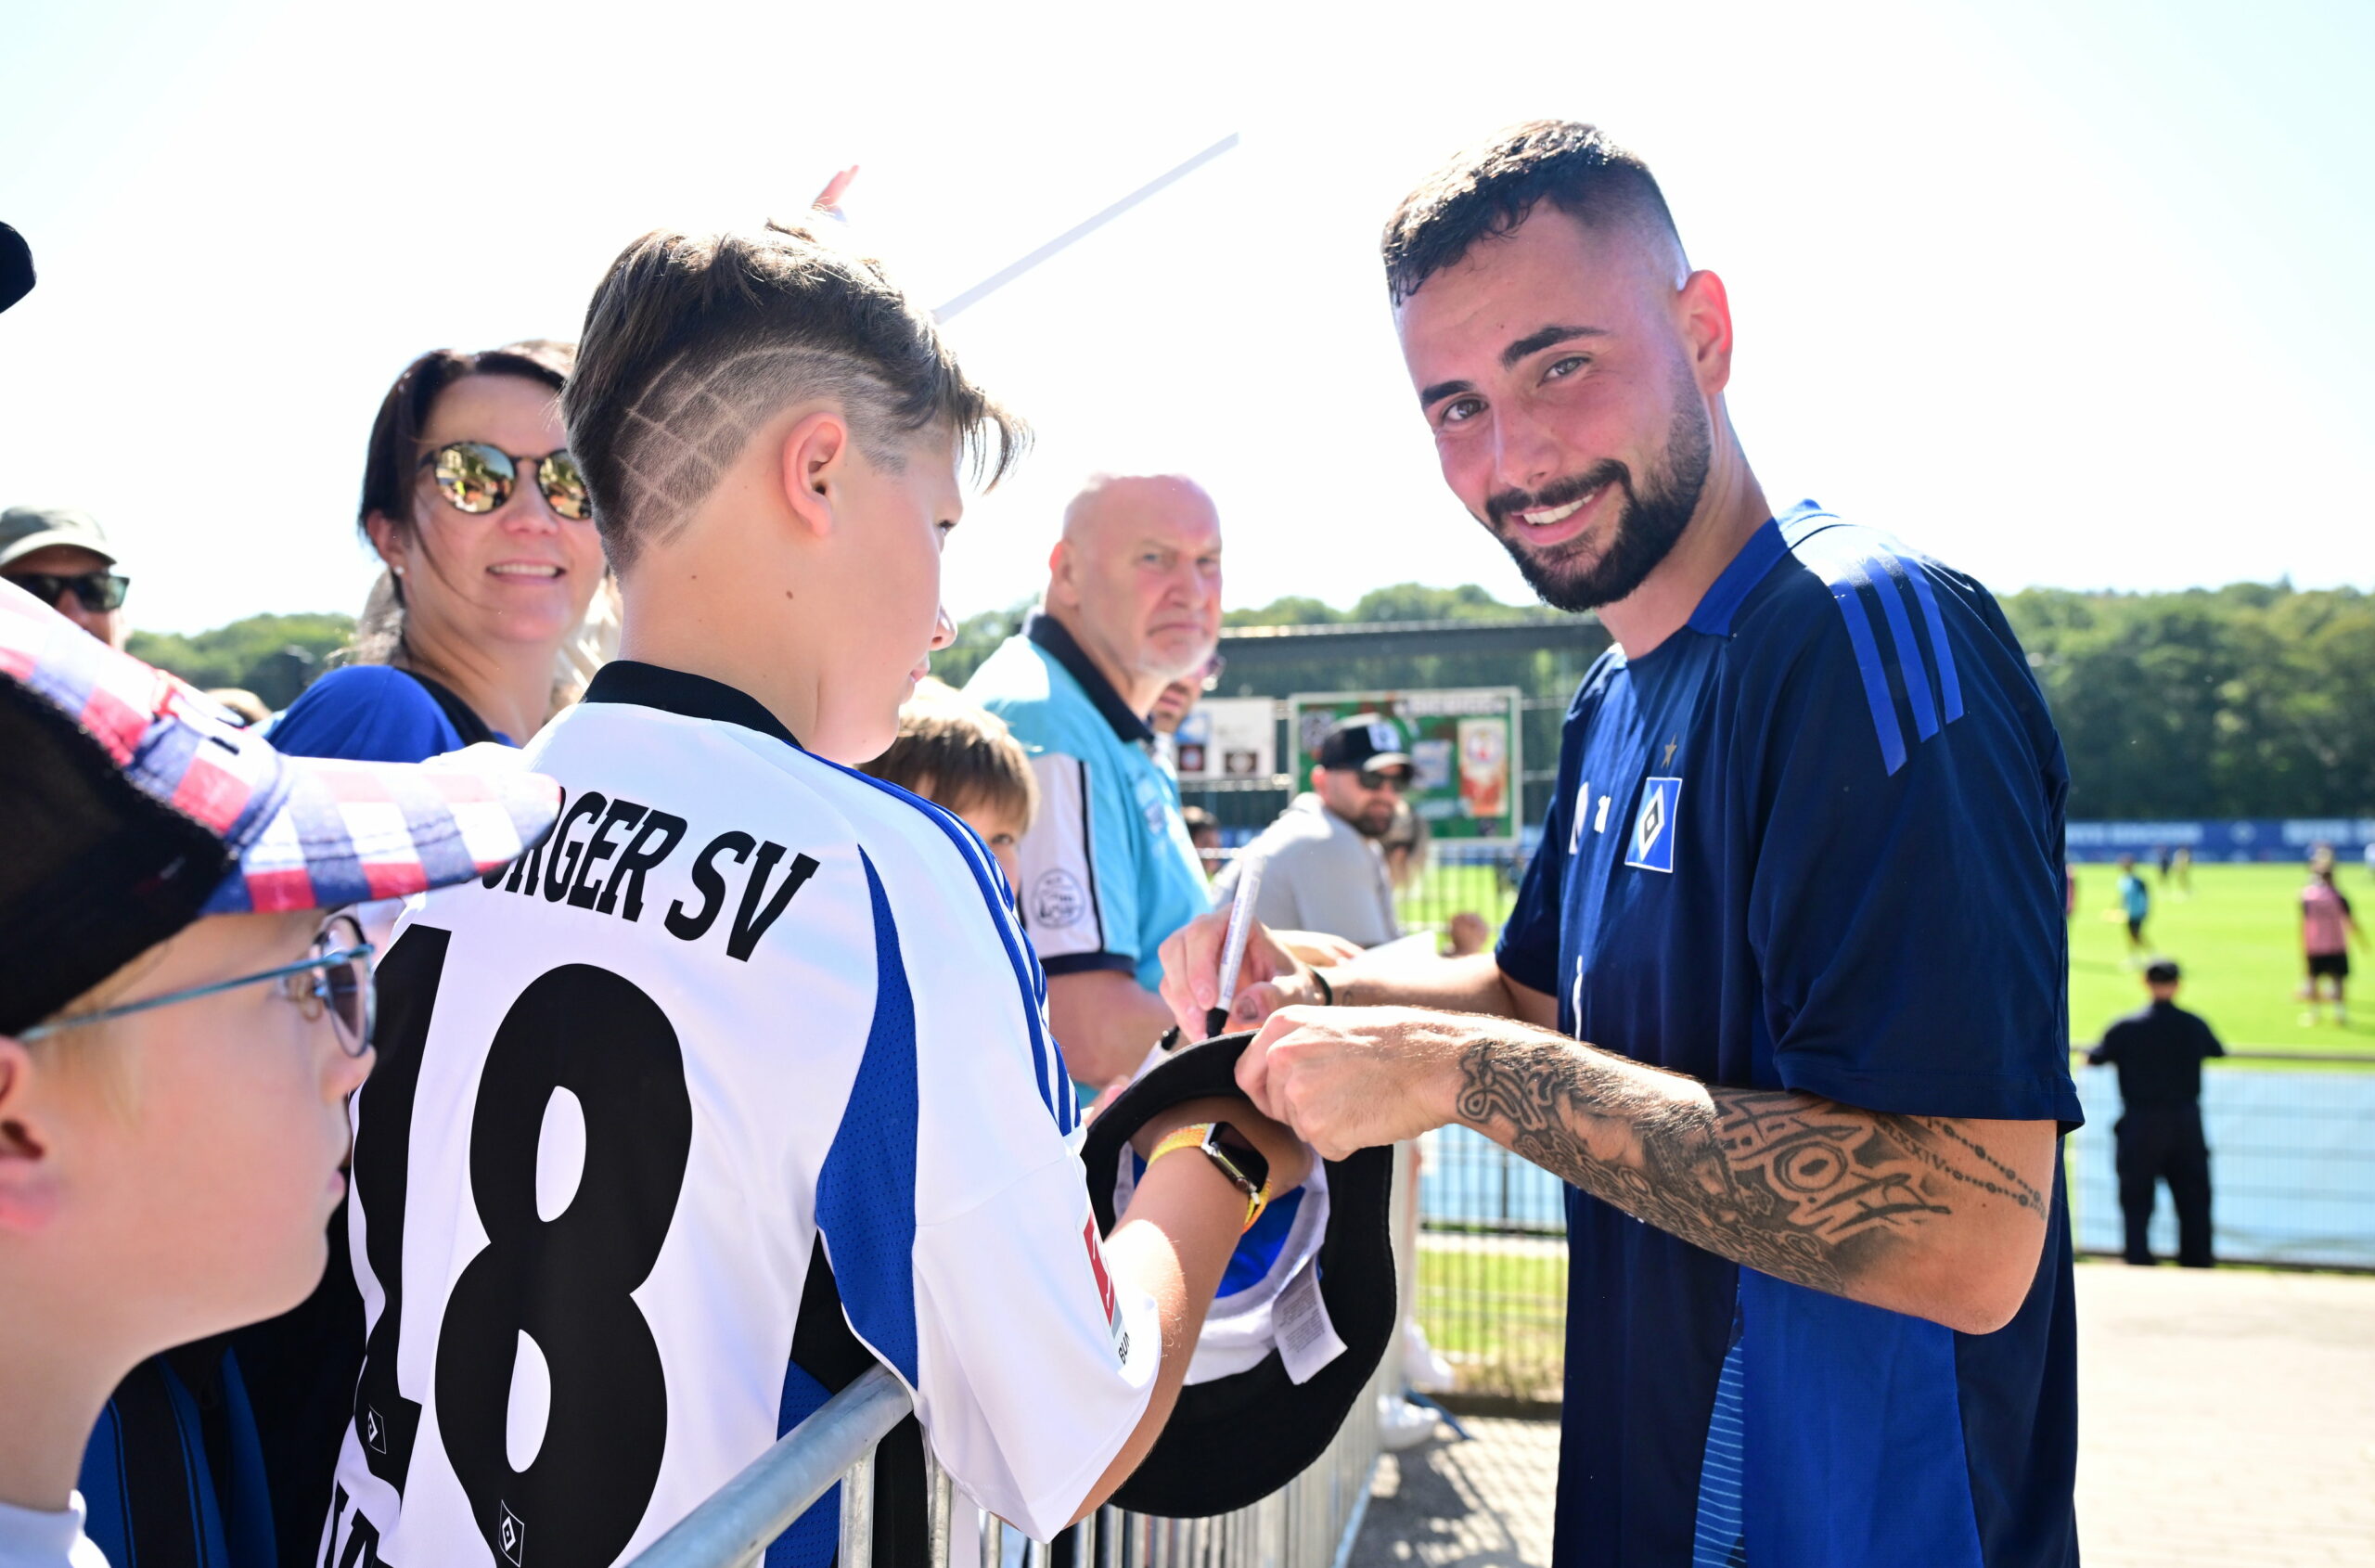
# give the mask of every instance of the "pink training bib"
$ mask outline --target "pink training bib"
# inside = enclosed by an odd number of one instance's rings
[[[2313,880],[2302,892],[2304,945],[2306,954],[2321,956],[2344,952],[2346,940],[2344,905],[2339,892],[2321,880]]]

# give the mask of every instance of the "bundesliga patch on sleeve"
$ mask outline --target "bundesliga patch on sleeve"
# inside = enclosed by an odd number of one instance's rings
[[[1682,780],[1677,778],[1650,778],[1644,779],[1641,802],[1628,843],[1625,866],[1671,874],[1674,869],[1674,847],[1676,830],[1675,819]]]
[[[1118,1294],[1112,1282],[1104,1258],[1095,1219],[1091,1217],[1085,1224],[1083,1238],[1107,1323],[1108,1333],[1112,1342],[1118,1361],[1126,1368],[1130,1359],[1131,1341],[1126,1326],[1123,1323]]]

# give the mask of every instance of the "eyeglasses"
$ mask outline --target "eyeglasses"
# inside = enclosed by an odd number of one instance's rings
[[[326,923],[313,940],[313,957],[298,963],[56,1020],[20,1032],[16,1038],[29,1042],[69,1030],[254,984],[276,981],[310,1021],[328,1014],[341,1047],[352,1057],[360,1057],[368,1047],[376,1010],[371,961],[374,950],[353,918],[338,915]]]
[[[1411,783],[1411,775],[1402,768],[1376,772],[1363,770],[1358,775],[1359,783],[1364,790],[1375,790],[1390,789],[1397,793],[1406,792]]]
[[[522,467],[530,471],[539,491],[558,516],[581,522],[592,517],[592,504],[579,468],[566,449],[536,456],[517,457],[483,442],[456,442],[438,448],[421,458],[418,468],[431,471],[442,496],[453,508],[469,515],[487,515],[498,510],[508,501]]]
[[[6,579],[55,610],[65,594],[71,590],[85,611],[96,613],[109,612],[122,607],[130,581],[126,576],[106,572],[94,572],[71,575],[35,572],[9,573]]]

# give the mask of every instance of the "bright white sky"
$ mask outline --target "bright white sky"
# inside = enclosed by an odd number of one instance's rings
[[[2375,586],[2375,6],[2158,0],[1939,0],[1928,6],[1500,4],[1418,7],[622,4],[83,4],[13,7],[0,74],[0,214],[32,238],[43,283],[0,323],[0,499],[86,506],[122,543],[139,624],[193,630],[261,610],[355,609],[368,576],[352,519],[369,418],[394,371],[423,348],[574,334],[591,285],[625,239],[660,224],[721,226],[797,211],[838,162],[863,162],[851,215],[919,296],[945,299],[1232,130],[1242,146],[953,323],[968,367],[1034,421],[1039,445],[1019,478],[974,506],[949,551],[947,602],[959,616],[1033,591],[1064,496],[1087,469],[1163,464],[1201,477],[1223,507],[1230,604],[1313,593],[1341,605],[1386,582],[1478,583],[1522,599],[1515,572],[1443,489],[1387,320],[1373,241],[1394,199],[1449,151],[1505,122],[1545,113],[1595,119],[1645,156],[1662,180],[1694,260],[1728,282],[1740,333],[1731,410],[1776,503],[1805,495],[1897,533],[1996,585],[2164,587],[2252,578]]]

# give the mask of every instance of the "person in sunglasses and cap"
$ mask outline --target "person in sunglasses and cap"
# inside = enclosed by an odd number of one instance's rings
[[[0,578],[15,584],[101,641],[117,649],[124,649],[130,628],[122,610],[130,580],[117,572],[118,558],[97,521],[87,513],[72,509],[19,506],[0,511]]]
[[[1271,930],[1326,932],[1367,949],[1396,939],[1401,933],[1394,908],[1393,885],[1380,843],[1412,779],[1413,767],[1402,732],[1389,717],[1365,711],[1335,724],[1316,749],[1309,791],[1300,795],[1214,880],[1215,906],[1226,906],[1233,896],[1239,867],[1256,859],[1265,866],[1254,913]]]
[[[410,762],[484,739],[523,744],[551,712],[557,656],[579,629],[606,569],[589,502],[565,443],[557,397],[574,358],[574,345],[538,339],[475,353],[436,349],[409,364],[385,395],[371,432],[357,523],[385,568],[359,623],[349,663],[315,682],[273,726],[275,745],[301,754]]]
[[[21,590],[0,585],[0,1566],[104,1564],[102,1512],[115,1515],[117,1562],[258,1562],[261,1551],[237,1554],[204,1443],[187,1441],[199,1412],[157,1354],[287,1307],[309,1292],[325,1266],[324,1224],[341,1193],[347,1099],[370,1069],[371,950],[343,906],[438,887],[496,868],[544,839],[558,814],[558,785],[540,775],[453,764],[429,768],[299,762],[236,726],[186,685],[93,639]],[[179,1428],[190,1507],[174,1541],[125,1542],[120,1498],[94,1497],[90,1536],[75,1482],[87,1446],[118,1460],[83,1474],[122,1475],[135,1437],[175,1439]]]

